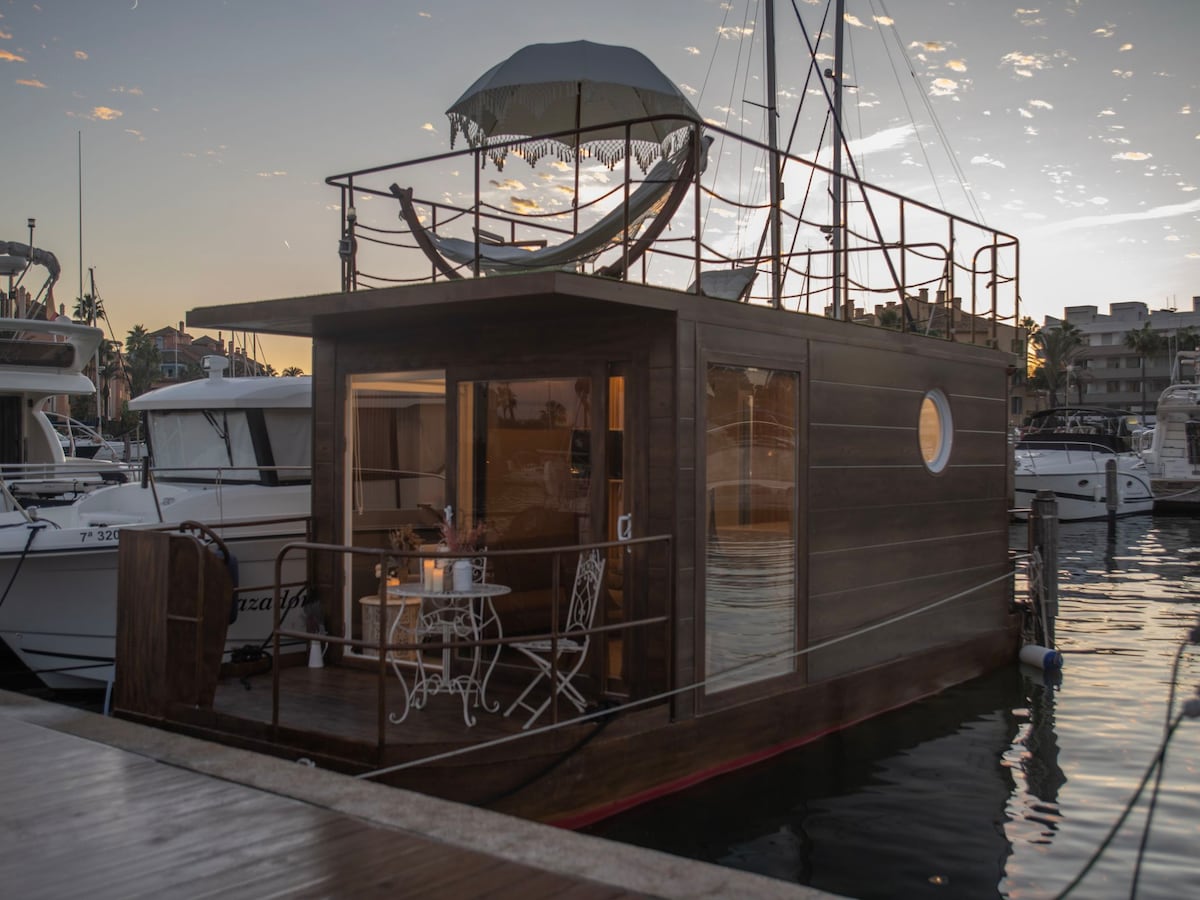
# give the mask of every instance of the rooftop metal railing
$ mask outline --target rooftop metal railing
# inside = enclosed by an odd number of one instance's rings
[[[953,340],[991,344],[1007,351],[1000,325],[1015,329],[1019,322],[1019,249],[1016,237],[791,154],[780,153],[784,181],[799,186],[801,196],[783,203],[778,215],[791,233],[777,253],[779,282],[775,285],[774,257],[763,244],[771,204],[736,197],[743,184],[761,184],[763,160],[772,152],[766,145],[705,122],[703,132],[716,138],[707,168],[695,182],[665,231],[618,278],[682,290],[699,291],[698,273],[755,268],[759,274],[745,300],[797,312],[828,316],[835,305],[842,317]],[[627,160],[618,187],[610,185],[614,175],[603,165],[589,162],[577,196],[567,178],[540,181],[537,169],[513,173],[513,164],[489,177],[486,165],[493,148],[481,146],[339,174],[325,180],[341,194],[340,233],[344,291],[440,280],[446,271],[430,264],[398,214],[399,207],[388,185],[395,181],[411,187],[426,229],[480,246],[499,241],[512,246],[559,242],[586,228],[590,222],[626,200],[641,179]],[[836,176],[844,180],[846,194],[854,198],[835,250],[825,184]],[[629,250],[638,235],[630,231],[593,258],[577,262],[576,270],[594,273]],[[509,157],[520,157],[523,146],[540,138],[508,142]],[[472,277],[471,265],[458,265],[456,274]]]

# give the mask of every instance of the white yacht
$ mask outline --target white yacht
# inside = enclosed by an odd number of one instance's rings
[[[96,387],[83,371],[103,337],[102,330],[61,318],[52,321],[24,318],[0,318],[0,456],[5,496],[0,497],[0,508],[13,509],[18,504],[54,505],[74,503],[90,490],[128,477],[113,460],[99,461],[67,453],[51,418],[59,414],[48,408],[55,398],[94,395]]]
[[[149,456],[140,479],[92,490],[68,505],[39,505],[35,497],[23,501],[9,493],[9,508],[0,518],[0,637],[43,682],[53,688],[97,687],[111,681],[116,627],[117,548],[122,528],[200,522],[220,535],[236,560],[235,617],[228,630],[227,653],[260,647],[271,632],[275,555],[284,542],[305,539],[310,508],[311,384],[310,377],[224,377],[228,362],[224,357],[207,357],[208,378],[161,388],[131,400],[129,407],[144,414]],[[298,610],[304,599],[302,571],[285,572],[284,610]],[[62,452],[49,424],[45,439]]]
[[[1122,516],[1151,513],[1154,505],[1148,468],[1134,446],[1137,418],[1129,412],[1081,407],[1057,407],[1034,413],[1018,438],[1015,449],[1013,513],[1023,520],[1035,495],[1040,491],[1052,491],[1057,501],[1059,521],[1077,521],[1106,518],[1108,513],[1107,463],[1114,460],[1116,467],[1115,515]]]
[[[1155,512],[1200,513],[1200,387],[1196,375],[1200,351],[1180,351],[1173,362],[1171,383],[1160,396],[1156,407],[1155,424],[1151,434],[1149,448],[1142,452],[1150,472]]]

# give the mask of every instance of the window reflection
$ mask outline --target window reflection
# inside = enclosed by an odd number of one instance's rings
[[[793,671],[796,624],[796,528],[795,491],[798,375],[790,372],[712,364],[707,371],[706,452],[705,658],[709,693]],[[739,668],[757,660],[764,661],[747,668]]]

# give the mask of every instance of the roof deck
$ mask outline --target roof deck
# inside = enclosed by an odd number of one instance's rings
[[[629,153],[611,168],[591,158],[526,165],[545,138],[509,141],[499,158],[494,144],[342,173],[326,179],[340,194],[340,248],[343,291],[485,277],[524,271],[559,269],[816,315],[888,325],[899,330],[1007,348],[998,329],[1019,322],[1018,242],[1015,237],[845,175],[845,227],[836,230],[829,195],[832,170],[705,123],[702,142],[692,141],[643,171]],[[773,253],[771,204],[764,200],[763,174],[777,158],[784,192]],[[587,132],[568,138],[586,145]]]

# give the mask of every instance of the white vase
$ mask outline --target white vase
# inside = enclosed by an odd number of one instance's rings
[[[466,559],[458,559],[453,564],[452,570],[453,574],[452,578],[453,590],[457,592],[467,591],[471,589],[473,582],[472,566],[470,560]]]

